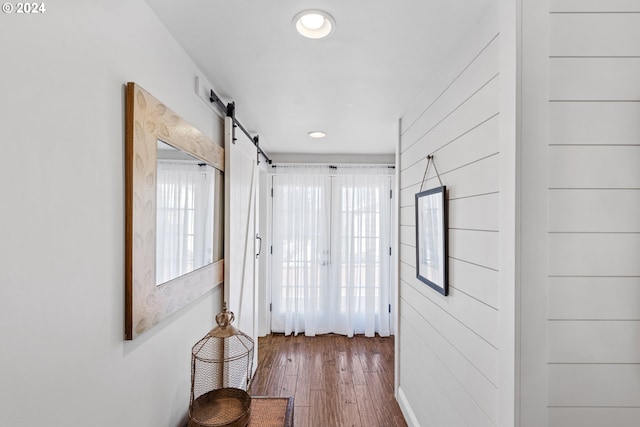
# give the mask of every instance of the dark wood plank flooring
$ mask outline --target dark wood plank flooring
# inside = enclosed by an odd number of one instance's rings
[[[258,366],[251,390],[251,395],[294,397],[294,413],[295,427],[394,427],[407,426],[393,393],[394,371],[394,337],[381,337],[367,338],[363,336],[348,337],[337,335],[327,335],[312,337],[273,334],[258,340]]]

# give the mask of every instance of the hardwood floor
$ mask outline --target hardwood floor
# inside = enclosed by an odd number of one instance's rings
[[[312,337],[273,334],[258,340],[258,366],[251,390],[251,395],[294,397],[294,413],[295,427],[380,427],[407,426],[393,393],[394,369],[394,337],[381,337],[367,338],[361,335],[350,338],[338,335],[328,335]]]

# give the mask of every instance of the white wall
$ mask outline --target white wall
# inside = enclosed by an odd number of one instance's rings
[[[307,154],[285,153],[268,153],[274,163],[292,163],[315,164],[395,164],[395,159],[394,154],[344,154]]]
[[[640,176],[640,23],[640,5],[637,1],[579,0],[552,0],[548,2],[523,1],[523,176],[524,212],[527,256],[523,256],[522,311],[522,426],[579,427],[612,426],[621,427],[636,426],[640,417]]]
[[[217,138],[221,131],[211,110],[193,93],[195,66],[142,0],[97,0],[89,2],[67,1],[46,2],[46,13],[36,16],[2,14],[0,18],[0,56],[2,63],[0,86],[0,137],[3,152],[0,158],[0,197],[2,208],[0,227],[0,337],[0,425],[17,425],[176,426],[185,415],[189,400],[191,346],[213,326],[213,316],[220,306],[221,289],[214,290],[132,342],[124,342],[124,85],[128,81],[136,82],[211,137]]]
[[[499,293],[500,169],[500,60],[499,11],[496,6],[470,32],[465,42],[454,50],[450,61],[438,76],[433,76],[426,90],[402,118],[400,152],[400,316],[399,342],[400,364],[399,400],[411,425],[492,426],[499,424],[499,341],[500,297]],[[449,212],[449,250],[450,294],[445,298],[415,278],[415,224],[414,197],[420,188],[428,154],[432,154],[443,182],[448,188]],[[423,189],[439,186],[432,168]]]

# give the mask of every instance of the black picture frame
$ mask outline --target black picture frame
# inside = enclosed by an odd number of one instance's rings
[[[416,242],[416,274],[418,279],[446,297],[449,291],[448,284],[448,216],[446,197],[446,186],[443,186],[420,192],[415,195]]]

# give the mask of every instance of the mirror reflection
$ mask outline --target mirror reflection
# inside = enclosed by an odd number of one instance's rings
[[[432,194],[418,198],[418,233],[420,237],[418,254],[419,268],[421,274],[431,281],[437,284],[444,284],[444,271],[443,267],[444,257],[444,239],[442,226],[443,222],[443,199],[440,194]]]
[[[220,198],[220,171],[200,160],[162,141],[158,141],[157,160],[156,273],[156,286],[160,285],[173,279],[210,264],[221,258],[220,245],[216,243],[220,234],[219,225],[221,223],[217,209],[216,198]]]

